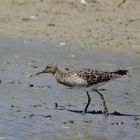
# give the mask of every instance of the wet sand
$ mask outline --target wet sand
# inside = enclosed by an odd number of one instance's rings
[[[41,40],[24,38],[16,38],[5,36],[0,36],[0,78],[1,82],[0,86],[1,90],[0,99],[0,107],[1,105],[0,114],[0,134],[1,139],[12,140],[32,139],[36,140],[41,139],[55,140],[53,139],[64,140],[66,139],[71,140],[81,139],[96,140],[110,140],[119,139],[124,140],[131,139],[138,140],[140,136],[139,132],[140,128],[139,124],[140,122],[139,118],[140,113],[139,94],[140,89],[139,85],[140,75],[139,55],[133,50],[129,50],[127,53],[113,52],[109,50],[98,48],[91,49],[90,47],[84,48],[69,46],[55,45]],[[86,93],[82,91],[68,89],[57,83],[51,75],[30,76],[43,69],[44,69],[47,64],[55,62],[64,70],[67,68],[71,69],[87,67],[103,70],[110,70],[120,68],[128,69],[129,73],[128,75],[102,86],[106,90],[101,92],[104,94],[108,108],[111,113],[115,111],[122,113],[124,116],[113,115],[106,119],[105,119],[103,114],[89,114],[83,115],[65,110],[61,107],[55,108],[55,104],[66,107],[67,109],[78,110],[82,111],[87,101]],[[101,100],[99,96],[91,91],[90,93],[92,100],[89,111],[99,111],[103,109]]]

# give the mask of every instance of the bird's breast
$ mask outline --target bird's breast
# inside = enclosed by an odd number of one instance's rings
[[[76,73],[74,74],[73,74],[65,78],[65,82],[71,86],[72,87],[82,87],[80,86],[86,87],[87,85],[87,81],[85,80],[81,77],[79,77]]]

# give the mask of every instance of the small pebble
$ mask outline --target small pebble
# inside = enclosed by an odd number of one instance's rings
[[[61,42],[60,44],[61,46],[65,46],[67,44],[65,42]]]
[[[130,94],[126,92],[127,93],[123,93],[126,95]]]
[[[22,18],[23,21],[29,21],[31,19],[27,18]]]
[[[33,77],[33,75],[28,75],[25,77],[29,78]]]
[[[65,124],[69,124],[67,123],[74,124],[74,120],[71,120],[63,122]]]
[[[21,112],[21,110],[17,109],[19,110],[15,110],[15,112]]]
[[[33,84],[29,84],[29,87],[34,87],[34,85]]]
[[[38,68],[38,67],[34,65],[29,65],[34,68]]]
[[[52,115],[41,115],[42,117],[47,118],[52,118]]]
[[[51,23],[47,25],[53,27],[56,26],[55,24]]]
[[[74,120],[69,120],[68,122],[72,124],[74,124]]]
[[[24,18],[21,19],[24,21],[36,20],[40,17],[37,15],[32,15],[32,16]]]
[[[58,109],[58,103],[56,102],[54,104],[56,109],[57,107]]]
[[[10,106],[12,107],[16,107],[18,106],[12,105]]]
[[[76,106],[71,104],[67,104],[66,106],[71,107],[78,107]]]
[[[8,84],[21,84],[21,82],[19,81],[12,81],[8,82]]]
[[[140,120],[138,117],[134,117],[132,118],[136,121]]]
[[[15,112],[21,112],[20,107],[19,107],[15,105],[11,105],[11,108],[13,108]]]
[[[33,107],[37,108],[38,107],[42,107],[42,105],[38,104],[34,104],[36,105],[30,105]]]
[[[33,15],[29,17],[31,18],[29,19],[36,20],[39,18],[38,15]]]
[[[84,120],[86,121],[82,121],[85,123],[92,123],[92,120]]]
[[[124,125],[124,122],[115,122],[113,123],[111,124],[113,125]]]
[[[36,115],[32,114],[27,117],[31,118],[35,116]]]

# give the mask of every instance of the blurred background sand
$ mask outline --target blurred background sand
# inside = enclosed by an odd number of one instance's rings
[[[98,47],[111,48],[117,51],[122,51],[131,48],[139,49],[140,43],[140,0],[104,0],[99,0],[95,3],[85,5],[81,5],[80,0],[0,0],[0,33],[2,33],[14,36],[25,36],[30,38],[34,37],[37,38],[41,38],[54,43],[62,42],[73,45],[88,47]]]

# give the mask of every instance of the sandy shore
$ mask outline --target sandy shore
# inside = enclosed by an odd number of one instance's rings
[[[140,16],[140,0],[127,0],[123,3],[120,3],[124,0],[97,0],[97,3],[89,4],[85,6],[80,3],[80,0],[31,0],[0,0],[0,14],[1,12],[0,21],[0,33],[2,33],[14,36],[25,36],[31,38],[33,37],[38,38],[42,38],[50,42],[57,43],[64,42],[68,44],[79,46],[90,47],[98,47],[111,48],[121,51],[130,48],[134,48],[138,49],[140,45]]]

